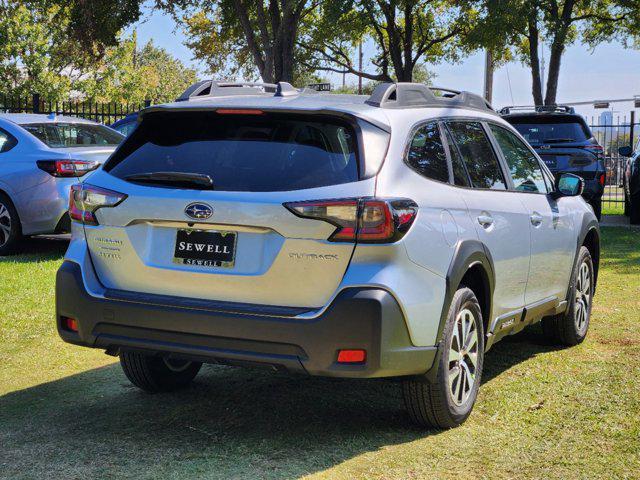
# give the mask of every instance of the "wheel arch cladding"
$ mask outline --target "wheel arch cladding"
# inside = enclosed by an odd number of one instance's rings
[[[445,298],[439,324],[437,340],[441,342],[443,332],[451,302],[456,291],[462,284],[474,292],[480,304],[485,335],[487,330],[492,308],[492,294],[495,282],[493,263],[491,256],[482,243],[476,240],[465,240],[458,243],[447,273]]]

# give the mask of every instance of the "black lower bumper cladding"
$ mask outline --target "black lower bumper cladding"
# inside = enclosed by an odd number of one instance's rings
[[[166,297],[131,293],[115,298],[91,296],[84,285],[80,265],[66,260],[57,272],[56,289],[56,315],[59,334],[67,342],[88,347],[99,348],[115,353],[122,349],[139,350],[155,354],[213,363],[246,365],[254,364],[324,376],[347,377],[381,377],[423,374],[432,366],[437,347],[416,347],[412,345],[401,309],[393,296],[384,290],[371,288],[353,288],[342,291],[327,309],[317,317],[309,319],[273,315],[273,308],[267,307],[262,313],[253,306],[243,313],[237,306],[231,312],[199,300],[187,307],[184,302],[168,302]],[[368,359],[363,364],[338,364],[337,359],[339,349],[365,349]],[[78,332],[66,330],[64,317],[77,320]]]

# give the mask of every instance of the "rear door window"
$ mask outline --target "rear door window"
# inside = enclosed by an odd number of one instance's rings
[[[152,112],[145,115],[142,121],[105,166],[105,170],[120,178],[135,174],[161,172],[177,172],[203,174],[211,176],[214,190],[229,191],[286,191],[320,187],[357,181],[359,177],[356,135],[350,124],[334,117],[287,114],[223,114],[212,111],[200,112]]]
[[[431,122],[419,128],[412,138],[407,154],[406,163],[414,170],[422,176],[442,182],[449,182],[449,174],[445,149],[440,133],[440,130],[437,122]]]
[[[477,122],[449,122],[448,125],[453,143],[451,149],[456,149],[462,159],[474,188],[506,190],[506,183],[498,160],[481,123]]]
[[[504,128],[491,124],[490,127],[493,134],[501,149],[510,171],[515,189],[520,191],[538,193],[547,193],[547,187],[538,160],[525,144],[515,135]]]

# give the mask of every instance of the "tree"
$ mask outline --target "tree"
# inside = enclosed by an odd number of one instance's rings
[[[139,103],[145,100],[151,100],[153,104],[174,101],[186,88],[197,81],[195,70],[188,68],[180,61],[171,56],[166,50],[156,47],[151,40],[139,50],[138,48],[135,32],[131,37],[120,39],[117,45],[106,49],[103,59],[88,72],[77,87],[87,99],[100,102]]]
[[[160,7],[173,13],[176,19],[185,25],[188,38],[188,46],[193,49],[196,57],[203,60],[216,72],[223,72],[233,75],[241,72],[248,76],[256,69],[263,81],[270,83],[281,81],[293,82],[296,74],[298,51],[296,43],[302,25],[317,6],[316,1],[297,0],[157,0]]]
[[[556,105],[557,93],[562,60],[567,47],[579,40],[592,48],[604,40],[619,39],[627,33],[636,34],[634,30],[640,23],[640,1],[636,0],[517,0],[506,2],[499,0],[481,0],[477,2],[470,2],[483,13],[468,41],[476,46],[489,45],[495,48],[507,50],[511,49],[531,69],[533,98],[536,105]],[[541,77],[541,64],[539,53],[540,45],[549,47],[550,52],[548,74],[546,81],[546,93],[543,99],[542,86],[545,79]]]
[[[471,10],[459,7],[456,2],[448,0],[358,0],[350,3],[340,0],[330,0],[322,3],[317,24],[308,40],[301,39],[302,46],[313,54],[314,63],[309,65],[317,69],[341,73],[349,73],[374,81],[393,81],[412,82],[416,67],[426,62],[435,63],[445,60],[454,61],[458,59],[461,35],[469,28]],[[371,60],[377,71],[364,71],[354,64],[354,47],[364,39],[371,39],[377,51]]]

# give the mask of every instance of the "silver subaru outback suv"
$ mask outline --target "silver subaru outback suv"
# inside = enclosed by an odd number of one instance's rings
[[[408,414],[419,425],[447,428],[461,424],[471,412],[481,382],[484,354],[496,341],[541,320],[546,333],[559,343],[575,346],[587,335],[598,270],[600,232],[594,213],[581,197],[582,179],[567,173],[555,178],[513,127],[499,117],[483,99],[473,94],[404,83],[379,85],[370,97],[307,93],[284,83],[276,85],[235,85],[210,82],[190,91],[190,101],[151,107],[142,112],[137,127],[105,164],[86,181],[71,188],[72,241],[57,277],[57,328],[64,341],[117,354],[130,382],[151,393],[185,387],[205,364],[258,365],[313,375],[351,378],[400,377]]]

